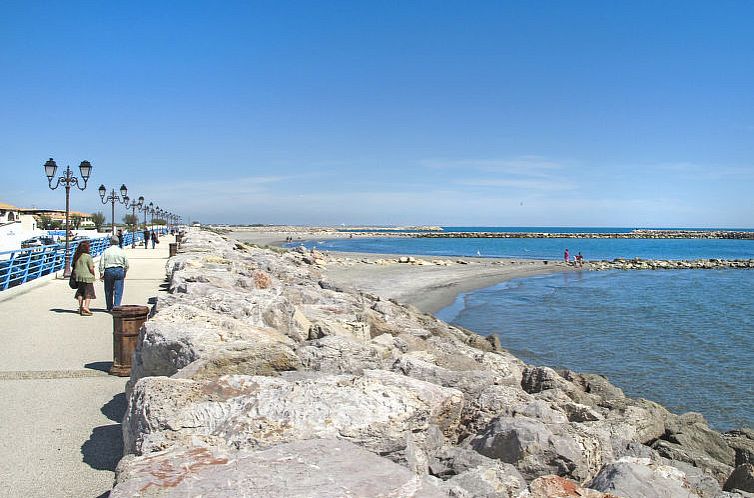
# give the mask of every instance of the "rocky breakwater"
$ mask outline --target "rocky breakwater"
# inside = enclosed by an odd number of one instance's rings
[[[630,259],[617,258],[609,261],[585,261],[583,267],[588,269],[597,271],[612,270],[657,270],[680,269],[754,269],[754,259],[738,259],[734,260],[716,259],[676,260],[646,260],[638,258]]]
[[[729,239],[754,240],[754,232],[711,230],[636,230],[628,232],[596,233],[580,233],[520,232],[436,232],[411,234],[418,238],[509,238],[513,239],[524,238],[555,238],[578,239]]]
[[[153,317],[142,327],[128,390],[128,406],[123,425],[125,451],[111,497],[140,496],[417,496],[493,497],[614,496],[742,497],[750,483],[754,435],[746,430],[722,435],[711,430],[699,414],[674,415],[651,401],[629,398],[601,377],[527,365],[502,349],[496,341],[450,325],[392,301],[338,287],[321,278],[312,259],[296,251],[283,253],[243,247],[210,232],[189,232],[178,255],[167,262],[171,294],[158,300]],[[722,491],[722,487],[744,489],[742,493]]]

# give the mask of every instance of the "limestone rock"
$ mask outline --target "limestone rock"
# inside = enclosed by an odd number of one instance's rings
[[[735,466],[737,467],[746,463],[750,463],[754,464],[754,430],[750,429],[741,429],[737,430],[732,430],[722,435],[727,445],[735,451]]]
[[[670,466],[653,463],[648,459],[625,457],[617,461],[605,465],[597,475],[586,486],[600,491],[613,493],[620,496],[631,497],[662,498],[697,498],[701,496],[689,487],[685,473],[678,469]]]
[[[709,428],[701,415],[694,413],[689,413],[668,420],[665,433],[660,440],[654,442],[652,446],[659,454],[669,459],[689,463],[693,465],[710,471],[721,483],[725,481],[733,469],[735,461],[735,451],[728,446],[722,436]]]
[[[540,477],[531,482],[529,486],[530,491],[529,498],[618,498],[614,495],[608,494],[582,487],[574,481],[558,476],[551,475]]]
[[[119,466],[116,486],[109,495],[113,498],[122,498],[136,496],[171,497],[196,496],[262,496],[270,498],[288,498],[320,496],[388,496],[398,498],[437,498],[448,496],[429,481],[390,461],[343,440],[314,439],[283,444],[261,451],[236,450],[207,446],[174,447],[165,451],[135,458],[124,459]]]
[[[325,337],[307,342],[298,348],[296,352],[304,368],[311,370],[332,373],[343,373],[360,374],[365,370],[382,368],[390,362],[385,360],[382,355],[384,351],[367,343],[360,342],[343,336],[325,336]]]
[[[514,466],[500,462],[493,462],[487,465],[481,465],[454,476],[447,481],[451,485],[461,487],[473,497],[484,498],[515,498],[520,496],[527,488],[526,482]]]
[[[291,380],[279,377],[243,376],[228,376],[202,382],[154,377],[142,378],[133,389],[124,423],[124,440],[127,452],[141,454],[164,449],[172,444],[197,439],[242,448],[260,448],[300,439],[317,438],[345,438],[379,454],[393,454],[398,461],[403,457],[409,437],[422,446],[431,428],[436,427],[447,436],[453,436],[458,428],[463,397],[460,392],[384,371],[365,371],[363,376],[329,375]],[[164,404],[163,399],[172,399],[172,403]]]
[[[741,491],[754,493],[754,465],[748,463],[740,465],[733,471],[724,484],[723,489],[727,491]]]
[[[153,318],[147,321],[141,329],[131,375],[132,383],[142,377],[158,375],[170,376],[200,358],[229,356],[218,351],[223,350],[233,352],[244,351],[257,358],[256,363],[260,364],[265,362],[264,356],[268,353],[286,356],[293,362],[293,353],[289,346],[293,342],[273,329],[253,327],[239,320],[209,312],[186,304],[176,304],[165,308]],[[270,364],[280,361],[270,357]],[[290,369],[290,365],[281,368]]]
[[[580,440],[568,431],[566,424],[546,424],[541,421],[525,417],[501,417],[494,420],[483,433],[472,439],[471,446],[483,455],[513,464],[527,480],[532,480],[539,476],[550,474],[575,477],[583,480],[591,475],[588,467],[589,450]]]

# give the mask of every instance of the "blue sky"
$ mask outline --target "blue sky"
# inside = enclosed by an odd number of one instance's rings
[[[363,1],[274,1],[204,2],[4,2],[0,10],[0,172],[0,200],[21,206],[64,207],[64,193],[48,190],[41,165],[51,156],[61,165],[88,159],[95,166],[88,190],[71,194],[73,209],[104,211],[95,188],[127,185],[130,191],[181,215],[206,222],[334,224],[412,224],[534,226],[754,226],[754,3],[746,1],[694,2]]]

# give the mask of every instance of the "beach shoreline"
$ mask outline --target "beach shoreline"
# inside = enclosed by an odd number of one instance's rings
[[[433,314],[452,304],[458,296],[464,293],[493,286],[510,280],[554,273],[579,270],[561,262],[504,258],[453,257],[351,252],[315,251],[322,275],[338,286],[348,287],[413,306],[423,312]],[[230,231],[227,235],[240,242],[264,246],[279,247],[286,243],[285,237],[293,237],[294,241],[341,238],[350,234],[297,231],[244,231]]]

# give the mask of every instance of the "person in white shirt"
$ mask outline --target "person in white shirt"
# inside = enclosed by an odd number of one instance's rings
[[[124,280],[129,267],[129,263],[127,258],[123,249],[119,247],[119,241],[118,237],[114,236],[110,238],[110,247],[104,251],[100,258],[99,267],[100,279],[104,280],[105,294],[107,310],[111,311],[114,306],[120,306],[122,298],[124,285]]]

